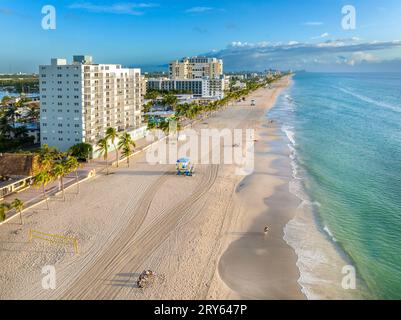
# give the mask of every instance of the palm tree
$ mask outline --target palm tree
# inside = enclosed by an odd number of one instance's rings
[[[144,113],[148,113],[151,109],[152,105],[153,107],[153,102],[152,101],[148,102],[148,103],[144,105],[143,110]]]
[[[106,162],[106,172],[107,176],[109,174],[108,167],[108,151],[109,147],[108,140],[109,139],[103,138],[99,140],[97,144],[97,153],[98,151],[101,157],[103,154],[103,157]]]
[[[167,94],[163,99],[162,104],[165,106],[171,106],[174,111],[178,103],[178,99],[176,95],[172,94]]]
[[[20,223],[21,225],[23,224],[22,219],[22,212],[24,205],[23,201],[21,201],[21,200],[17,198],[13,200],[11,204],[11,207],[15,208],[16,211],[19,212],[20,219]]]
[[[65,162],[66,167],[68,172],[75,172],[76,181],[77,187],[77,193],[79,193],[79,180],[77,171],[80,166],[79,162],[78,162],[77,158],[73,157],[74,156],[69,156]]]
[[[115,141],[118,137],[118,134],[116,129],[112,127],[108,127],[106,131],[106,136],[104,137],[108,140],[110,139],[112,144],[113,144],[116,154],[117,164],[117,168],[119,165],[119,156],[118,149],[116,146]]]
[[[148,122],[147,126],[147,130],[151,131],[155,129],[157,126],[158,125],[154,122]]]
[[[54,147],[50,147],[46,144],[44,144],[41,148],[39,152],[39,161],[42,168],[42,169],[49,170],[52,168],[55,159],[59,159],[61,156],[60,152],[55,148]]]
[[[11,136],[11,132],[12,132],[14,128],[9,124],[8,119],[4,116],[3,115],[0,119],[0,134],[4,136],[5,137],[10,138]]]
[[[197,114],[197,110],[195,105],[191,105],[189,109],[188,109],[186,114],[187,118],[191,119],[195,119]]]
[[[38,108],[34,107],[30,106],[26,115],[27,120],[31,122],[33,121],[37,121],[39,117],[40,113]]]
[[[159,96],[159,92],[152,90],[148,91],[147,90],[145,97],[145,99],[155,100]]]
[[[0,104],[4,106],[8,105],[9,101],[10,101],[13,99],[9,96],[4,96],[1,100]]]
[[[170,127],[169,129],[169,121],[165,120],[161,122],[160,121],[159,128],[160,129],[164,132],[165,135],[168,135]]]
[[[0,204],[0,222],[4,221],[6,218],[6,214],[9,209],[10,209],[10,205],[7,203],[4,203]]]
[[[131,136],[129,133],[126,132],[121,135],[119,140],[118,147],[120,149],[122,149],[123,155],[126,157],[128,166],[129,168],[129,159],[133,152],[132,147],[134,148],[137,146],[136,145]]]
[[[11,106],[6,110],[5,115],[5,117],[9,119],[12,123],[12,127],[15,128],[16,118],[16,114],[17,108],[15,106]]]
[[[45,186],[52,181],[52,177],[48,171],[43,170],[38,173],[38,174],[34,176],[33,183],[35,186],[42,187],[43,195],[47,205],[47,209],[49,210],[49,206],[48,199],[46,195]]]
[[[65,201],[64,182],[63,177],[70,172],[67,170],[69,169],[66,163],[66,161],[62,160],[64,161],[57,162],[54,166],[52,172],[53,176],[60,180],[61,187],[63,199]]]

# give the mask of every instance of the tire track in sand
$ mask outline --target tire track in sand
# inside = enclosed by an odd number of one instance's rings
[[[113,284],[113,280],[117,274],[121,273],[132,274],[138,270],[144,262],[167,238],[184,216],[191,214],[191,207],[207,193],[214,183],[217,177],[219,169],[219,165],[211,165],[206,167],[206,171],[201,181],[195,190],[191,195],[168,211],[164,212],[147,227],[142,232],[134,233],[135,227],[138,231],[139,226],[131,222],[129,224],[114,243],[110,246],[100,259],[94,263],[92,268],[80,276],[73,284],[62,298],[67,299],[114,299],[127,284],[122,283]],[[145,216],[149,208],[155,193],[150,190],[145,193],[146,201],[141,201],[147,205],[141,215]],[[135,285],[132,283],[131,288]],[[159,181],[156,185],[160,185]]]
[[[89,268],[84,271],[85,272],[76,278],[63,295],[63,297],[69,295],[72,288],[76,287],[78,283],[85,281],[91,281],[98,277],[98,273],[104,270],[99,270],[101,266],[105,269],[107,268],[109,263],[107,258],[110,258],[111,249],[116,247],[119,244],[129,240],[127,237],[131,237],[138,231],[145,219],[148,211],[153,200],[154,195],[168,178],[168,175],[164,174],[154,182],[151,186],[146,189],[143,197],[138,202],[135,207],[132,202],[128,204],[127,208],[124,210],[128,210],[133,213],[133,217],[129,220],[127,225],[120,234],[116,236],[108,249],[99,256],[95,256],[94,259],[86,261],[86,266],[90,265]],[[83,280],[86,276],[89,279]],[[117,250],[114,254],[118,254]]]

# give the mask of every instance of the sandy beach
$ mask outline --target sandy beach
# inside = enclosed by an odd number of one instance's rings
[[[197,131],[208,128],[223,129],[255,129],[255,171],[249,176],[236,175],[236,166],[232,164],[196,164],[196,174],[192,177],[175,176],[175,166],[171,164],[149,164],[144,153],[134,156],[129,169],[124,162],[108,176],[101,174],[81,184],[79,195],[73,187],[68,189],[65,202],[56,197],[50,200],[50,211],[43,205],[24,213],[24,226],[10,222],[0,227],[0,299],[305,299],[297,280],[300,276],[296,264],[297,258],[294,251],[283,239],[285,226],[294,216],[299,200],[288,191],[291,172],[289,152],[280,129],[266,119],[266,113],[274,104],[278,95],[291,83],[291,79],[285,77],[270,88],[259,89],[244,101],[228,107],[195,124],[192,128]],[[29,228],[48,233],[77,237],[79,244],[80,255],[75,254],[71,246],[53,245],[39,239],[29,242],[28,236]],[[42,289],[42,268],[47,265],[55,266],[57,281],[56,290]],[[150,269],[156,272],[155,282],[145,290],[137,289],[136,282],[139,273],[146,269]],[[250,99],[256,99],[256,107],[250,106]],[[267,234],[262,231],[266,225],[270,228]]]

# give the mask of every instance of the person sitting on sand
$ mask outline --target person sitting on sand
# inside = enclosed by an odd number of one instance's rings
[[[265,226],[264,231],[265,235],[267,235],[269,231],[269,227],[267,226]]]

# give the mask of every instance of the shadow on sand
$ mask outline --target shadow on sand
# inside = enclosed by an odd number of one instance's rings
[[[134,288],[138,288],[137,284],[136,282],[140,274],[141,273],[118,273],[115,278],[111,280],[107,280],[105,281],[109,281],[109,285],[113,286],[122,287]]]

